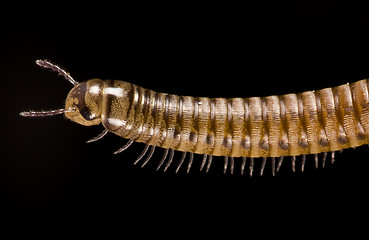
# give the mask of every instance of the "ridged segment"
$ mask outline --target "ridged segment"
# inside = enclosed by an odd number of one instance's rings
[[[321,104],[321,108],[322,112],[320,113],[323,117],[324,127],[328,140],[330,149],[332,151],[336,151],[341,149],[340,144],[338,141],[338,138],[340,134],[340,129],[339,129],[335,106],[333,93],[331,88],[327,88],[318,91],[319,96]]]
[[[267,120],[266,118],[267,124],[268,133],[269,155],[272,157],[276,157],[280,156],[280,148],[281,150],[280,144],[279,144],[282,138],[282,125],[280,107],[280,102],[278,96],[270,96],[265,98],[266,105],[267,111],[266,109]]]
[[[261,145],[262,136],[263,130],[262,109],[262,106],[261,99],[258,97],[253,97],[248,99],[249,113],[249,118],[250,140],[251,147],[250,152],[250,157],[257,157],[264,156],[267,155],[262,153],[266,151],[267,150],[262,150]]]
[[[362,138],[362,144],[365,144],[365,136],[368,137],[369,133],[369,97],[367,81],[366,80],[362,80],[351,84],[351,89],[354,107],[359,124],[359,130],[358,135],[359,133],[360,138]]]
[[[231,154],[229,155],[236,156],[245,156],[245,152],[246,152],[244,147],[242,144],[244,137],[246,133],[245,124],[246,126],[245,117],[245,107],[244,99],[240,98],[233,98],[228,101],[231,106],[231,111],[227,112],[233,117],[229,117],[229,124],[228,135],[232,137],[232,147]]]
[[[302,115],[304,119],[304,123],[306,131],[307,137],[307,141],[309,154],[321,153],[321,146],[319,143],[319,137],[322,129],[324,131],[321,127],[319,123],[316,99],[314,92],[310,91],[309,92],[305,92],[300,94],[301,99],[303,107],[303,111]]]
[[[201,152],[207,153],[207,154],[211,152],[211,149],[207,143],[208,133],[209,135],[210,117],[210,99],[208,98],[198,98],[197,102],[198,114],[198,120],[196,138],[196,143],[195,151],[193,152],[199,153],[203,153]]]
[[[288,94],[283,96],[284,103],[286,111],[286,124],[288,136],[288,141],[289,155],[292,156],[300,155],[301,153],[299,149],[299,142],[301,138],[301,125],[299,115],[298,100],[296,94]]]
[[[339,121],[341,134],[339,138],[340,143],[346,147],[358,146],[358,140],[356,135],[357,131],[357,126],[356,122],[357,122],[353,107],[352,101],[352,97],[350,88],[349,84],[344,85],[333,88],[334,95],[335,99],[336,110]]]
[[[217,98],[215,99],[214,100],[215,104],[215,108],[214,119],[213,118],[215,128],[214,131],[214,141],[215,141],[213,150],[211,154],[216,156],[223,155],[229,155],[230,150],[229,147],[228,143],[226,143],[227,139],[227,120],[228,118],[227,113],[228,115],[227,106],[227,100],[223,98]]]

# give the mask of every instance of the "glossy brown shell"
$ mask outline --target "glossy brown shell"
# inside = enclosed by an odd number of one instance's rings
[[[122,81],[104,81],[102,115],[102,122],[105,128],[121,137],[155,146],[186,152],[219,156],[242,157],[269,157],[294,156],[334,151],[367,144],[369,137],[369,105],[368,80],[362,80],[357,82],[320,90],[277,96],[242,98],[215,98],[180,96],[153,91]],[[104,90],[104,89],[121,89],[122,94],[118,95]]]

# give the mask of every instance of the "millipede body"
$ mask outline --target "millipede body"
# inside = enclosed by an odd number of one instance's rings
[[[232,159],[231,168],[233,172],[233,158],[237,157],[250,158],[271,157],[274,164],[274,158],[288,156],[292,157],[331,152],[367,144],[369,135],[369,107],[368,80],[363,80],[331,88],[276,96],[241,98],[216,98],[181,96],[153,91],[124,81],[94,79],[81,83],[74,82],[75,87],[69,93],[66,100],[65,108],[60,111],[73,121],[86,126],[96,125],[102,123],[105,129],[105,133],[110,132],[134,142],[142,142],[149,146],[165,148],[191,154],[191,164],[194,152],[206,156],[224,156],[228,165],[228,156]],[[63,71],[46,61],[37,64],[59,71]],[[23,112],[22,116],[41,116],[42,112]],[[71,77],[67,74],[62,72],[67,77]]]
[[[139,142],[180,151],[217,156],[242,157],[268,157],[291,156],[329,152],[362,145],[368,143],[367,136],[369,129],[369,98],[366,80],[331,88],[294,94],[288,94],[280,96],[241,98],[215,98],[180,96],[152,91],[123,81],[91,79],[76,86],[67,97],[66,109],[76,107],[76,111],[67,112],[65,116],[78,123],[88,126],[102,123],[105,128],[119,136]]]

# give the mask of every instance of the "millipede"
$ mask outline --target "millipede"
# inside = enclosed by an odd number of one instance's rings
[[[328,153],[334,163],[336,152],[348,148],[354,148],[368,143],[369,135],[369,96],[367,79],[330,88],[325,88],[320,90],[262,97],[236,98],[216,98],[181,96],[153,91],[124,81],[92,79],[81,83],[74,80],[68,72],[47,60],[36,60],[37,65],[57,72],[74,85],[67,96],[64,108],[50,111],[28,111],[19,113],[24,117],[42,117],[63,114],[72,121],[87,126],[103,124],[104,131],[87,143],[95,142],[110,132],[128,140],[126,144],[113,154],[117,154],[126,150],[135,142],[145,143],[145,147],[133,163],[145,166],[152,157],[157,146],[163,148],[164,152],[156,170],[163,168],[165,172],[171,166],[176,152],[181,152],[181,157],[175,169],[177,173],[187,158],[187,174],[190,170],[196,154],[202,155],[200,170],[209,171],[214,157],[224,157],[223,173],[234,173],[236,158],[240,159],[242,176],[248,163],[250,177],[254,173],[255,159],[261,159],[260,175],[262,175],[266,164],[269,160],[273,176],[278,172],[285,158],[290,156],[293,170],[295,173],[297,157],[301,158],[301,172],[305,169],[306,155],[314,156],[315,167],[318,168],[320,159],[324,168]]]

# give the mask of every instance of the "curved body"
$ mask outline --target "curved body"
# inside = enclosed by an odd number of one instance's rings
[[[101,97],[101,122],[105,128],[121,137],[148,144],[181,151],[218,156],[243,157],[267,157],[294,156],[341,150],[347,148],[359,146],[368,143],[369,135],[369,104],[368,81],[364,80],[331,88],[294,94],[275,96],[243,98],[215,98],[180,96],[152,91],[123,81],[111,80],[103,81],[95,79],[90,81],[98,82],[99,90],[94,92]]]

